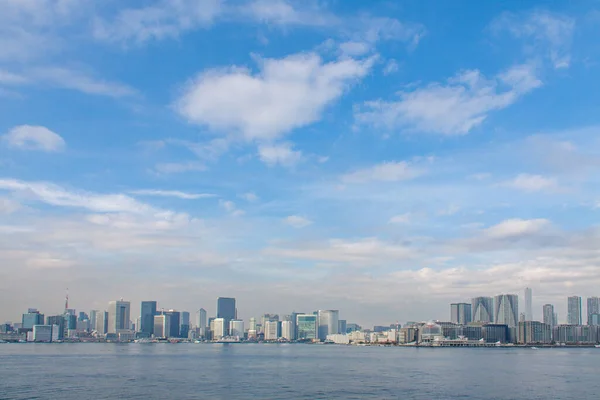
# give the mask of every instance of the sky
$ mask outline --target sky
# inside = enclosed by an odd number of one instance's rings
[[[534,319],[542,319],[542,304],[554,303],[561,323],[566,320],[567,295],[600,296],[600,1],[592,0],[570,2],[506,0],[501,2],[410,0],[403,1],[313,0],[135,0],[0,0],[0,209],[0,320],[18,321],[29,306],[51,315],[62,311],[67,287],[71,306],[79,310],[106,309],[108,301],[123,298],[132,302],[132,317],[138,315],[140,300],[157,300],[161,308],[194,311],[202,307],[214,316],[217,296],[236,297],[239,316],[246,319],[268,313],[311,312],[317,309],[340,309],[340,318],[367,326],[417,320],[450,319],[450,303],[506,293],[520,294],[522,312],[524,287],[533,288]]]

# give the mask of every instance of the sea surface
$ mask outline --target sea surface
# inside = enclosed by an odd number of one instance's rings
[[[595,399],[600,399],[600,349],[452,348],[361,347],[349,346],[293,344],[0,344],[0,399],[306,399]]]

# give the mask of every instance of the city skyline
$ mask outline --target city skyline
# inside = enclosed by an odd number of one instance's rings
[[[0,228],[0,302],[21,310],[42,305],[58,312],[62,307],[61,291],[68,287],[72,303],[88,310],[104,310],[106,301],[124,298],[134,304],[156,297],[164,306],[193,313],[224,293],[237,298],[239,316],[299,309],[351,310],[353,319],[373,323],[390,318],[447,318],[447,304],[506,293],[522,295],[525,287],[534,289],[533,317],[541,319],[540,305],[554,304],[561,320],[568,314],[563,296],[596,296],[600,281],[599,253],[600,151],[600,51],[598,47],[597,0],[532,3],[520,1],[427,2],[423,1],[233,0],[124,1],[0,0]],[[0,309],[0,321],[17,319],[16,311]]]

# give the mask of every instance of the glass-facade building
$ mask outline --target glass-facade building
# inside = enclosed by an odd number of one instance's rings
[[[472,320],[475,322],[491,323],[494,322],[494,305],[492,297],[476,297],[472,299]]]
[[[157,301],[141,301],[140,326],[138,331],[143,333],[149,337],[154,333],[154,316],[157,315]]]
[[[235,298],[219,297],[217,300],[217,318],[224,318],[224,326],[226,330],[229,325],[229,321],[236,319],[236,302]]]
[[[495,324],[506,325],[512,328],[517,328],[519,320],[518,301],[518,296],[511,294],[503,294],[495,297]]]
[[[577,296],[568,297],[567,320],[569,325],[582,325],[582,301],[581,297]]]
[[[465,325],[472,322],[472,304],[466,303],[452,303],[451,306],[451,322],[456,324]]]
[[[318,338],[317,331],[318,333],[318,316],[313,314],[300,314],[296,316],[297,336],[297,340],[314,340]]]

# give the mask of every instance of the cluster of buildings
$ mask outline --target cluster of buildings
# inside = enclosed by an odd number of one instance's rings
[[[403,325],[376,326],[371,329],[363,329],[358,325],[339,318],[339,310],[320,310],[309,313],[293,312],[287,315],[265,314],[259,318],[249,318],[248,323],[238,317],[235,298],[221,297],[217,299],[215,316],[210,318],[204,308],[197,309],[192,322],[190,312],[158,308],[157,301],[141,301],[140,316],[135,320],[131,320],[131,303],[122,299],[109,302],[106,310],[92,310],[88,313],[71,310],[66,299],[64,314],[46,317],[36,309],[30,309],[23,314],[21,323],[0,325],[0,340],[43,342],[53,342],[69,340],[88,341],[179,341],[183,340],[236,342],[241,341],[292,341],[346,344],[365,344],[369,343],[411,345],[454,346],[477,345],[545,344],[586,345],[600,343],[600,297],[588,297],[584,324],[582,298],[575,295],[567,299],[567,324],[557,324],[558,317],[552,304],[542,305],[542,320],[534,320],[531,289],[524,290],[524,311],[519,313],[519,296],[515,294],[503,294],[492,297],[476,297],[467,302],[450,304],[450,321],[407,322]]]

